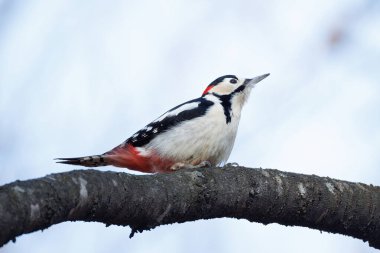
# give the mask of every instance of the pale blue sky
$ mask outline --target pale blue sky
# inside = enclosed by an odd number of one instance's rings
[[[312,174],[379,185],[380,145],[380,8],[378,1],[335,1],[321,0],[299,1],[146,1],[0,0],[0,136],[1,184],[16,180],[40,177],[50,173],[69,171],[76,167],[55,164],[52,158],[98,154],[108,150],[173,106],[199,96],[207,84],[219,76],[227,74],[249,77],[270,72],[271,76],[257,86],[243,111],[238,136],[229,161],[252,167],[273,168],[307,174]],[[54,226],[46,230],[19,237],[16,244],[8,243],[1,252],[204,252],[375,252],[360,240],[297,227],[285,227],[274,224],[266,226],[236,219],[218,219],[160,227],[128,239],[130,229],[93,223],[66,223]],[[122,171],[112,166],[100,169]]]

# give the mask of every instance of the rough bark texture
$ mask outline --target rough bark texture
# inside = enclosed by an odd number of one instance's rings
[[[42,178],[24,181],[17,181],[0,187],[0,245],[3,245],[20,235],[47,228],[51,225],[66,221],[94,221],[131,227],[133,233],[151,229],[158,225],[223,217],[242,218],[254,222],[301,226],[350,236],[368,241],[370,246],[380,249],[380,187],[314,176],[283,172],[269,169],[255,169],[228,166],[230,167],[185,170],[169,174],[159,174],[138,176],[125,173],[105,172],[94,170],[81,170],[49,175]]]

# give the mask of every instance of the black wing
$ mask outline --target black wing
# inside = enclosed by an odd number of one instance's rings
[[[148,125],[144,128],[134,134],[133,136],[126,140],[126,143],[131,145],[135,147],[139,147],[143,146],[147,144],[154,138],[159,134],[168,130],[185,121],[193,119],[205,115],[207,111],[214,103],[202,97],[196,99],[188,101],[173,108],[162,115],[157,119]]]

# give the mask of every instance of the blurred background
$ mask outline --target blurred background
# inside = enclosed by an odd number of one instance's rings
[[[109,150],[167,110],[180,103],[200,96],[206,85],[221,75],[234,74],[243,77],[251,77],[270,72],[271,76],[257,85],[243,111],[235,147],[228,161],[251,167],[272,168],[306,174],[314,174],[380,186],[379,164],[380,159],[380,2],[375,0],[247,1],[173,1],[140,1],[0,0],[0,183],[4,184],[18,179],[23,180],[71,170],[76,167],[55,164],[52,158],[98,154]],[[297,227],[286,227],[275,224],[265,225],[234,219],[217,219],[158,227],[128,239],[130,229],[114,226],[106,228],[104,224],[79,222],[58,224],[48,229],[19,237],[15,243],[8,243],[0,252],[267,252],[375,252],[368,244],[353,238]],[[99,169],[121,171],[119,168],[105,167]]]

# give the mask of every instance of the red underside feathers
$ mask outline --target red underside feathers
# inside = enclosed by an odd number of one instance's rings
[[[164,172],[171,172],[170,168],[175,162],[167,159],[163,159],[158,156],[159,155],[152,152],[147,156],[142,156],[136,148],[129,144],[127,146],[121,147],[120,146],[114,149],[107,153],[107,162],[112,165],[119,167],[124,167],[129,169],[147,173]]]

